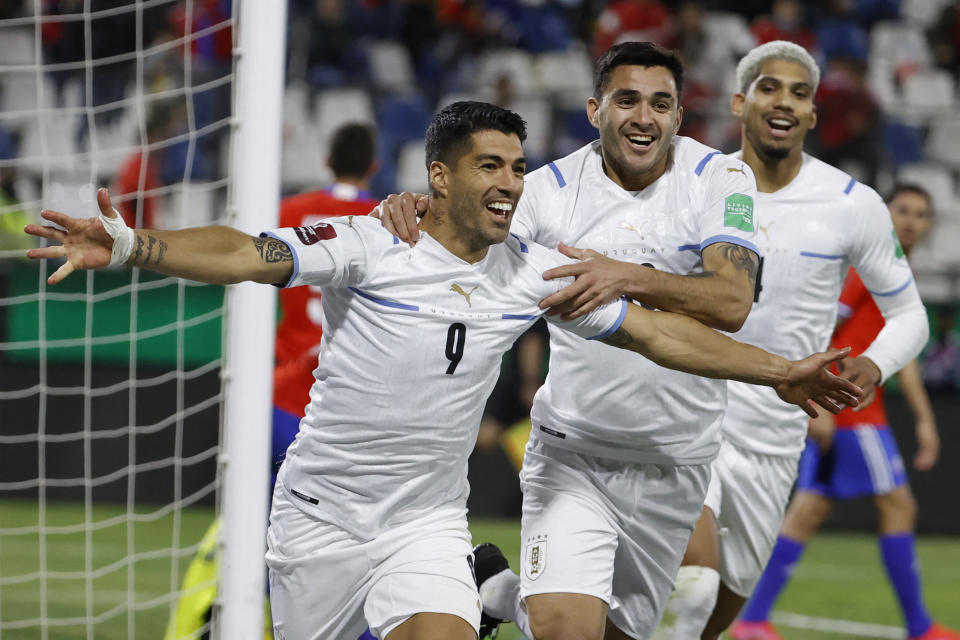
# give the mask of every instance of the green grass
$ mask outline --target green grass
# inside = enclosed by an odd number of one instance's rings
[[[47,627],[49,640],[75,640],[93,638],[98,640],[161,639],[170,607],[164,596],[170,589],[174,566],[181,578],[190,557],[173,558],[159,550],[169,547],[175,528],[173,517],[168,515],[129,525],[123,521],[94,532],[88,540],[82,532],[51,534],[45,540],[47,572],[58,572],[47,579],[47,619],[104,615],[104,619],[88,627],[82,623]],[[875,540],[871,536],[830,534],[818,537],[810,547],[778,605],[778,610],[819,618],[828,618],[894,626],[901,625],[899,611],[882,569]],[[960,541],[946,538],[920,538],[919,549],[928,606],[938,621],[960,629]],[[5,625],[0,633],[4,640],[33,640],[41,637],[39,627],[7,628],[11,621],[41,617],[40,584],[38,579],[0,586],[0,619]],[[0,536],[0,575],[5,581],[40,569],[39,545],[37,535],[4,535]],[[513,567],[519,567],[520,545],[518,522],[476,519],[471,526],[475,542],[493,541],[503,549]],[[192,508],[183,512],[177,529],[183,546],[197,544],[213,517],[209,509]],[[0,530],[37,524],[36,504],[0,500]],[[69,526],[85,522],[82,505],[69,503],[47,505],[47,526]],[[850,640],[853,636],[782,626],[781,630],[789,640]],[[130,575],[126,564],[128,525],[138,554],[145,554],[134,565]],[[101,521],[123,514],[119,507],[100,505],[93,509],[92,520]],[[86,579],[85,547],[93,549],[92,568],[114,567],[96,578]],[[514,640],[521,637],[513,626],[503,627],[500,640]],[[132,574],[133,613],[128,614],[125,604]],[[150,557],[149,552],[158,552],[159,558]],[[93,596],[88,604],[87,591]]]

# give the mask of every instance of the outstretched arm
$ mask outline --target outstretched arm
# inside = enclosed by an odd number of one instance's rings
[[[662,366],[705,377],[729,379],[773,387],[783,400],[799,406],[812,417],[818,415],[810,400],[835,414],[847,406],[856,406],[860,391],[857,386],[830,373],[826,368],[832,362],[844,357],[850,349],[819,353],[799,361],[790,361],[753,346],[738,342],[684,315],[646,310],[636,305],[630,305],[621,327],[603,342],[635,351]]]
[[[622,295],[653,307],[690,316],[709,326],[726,331],[737,331],[742,325],[751,309],[759,262],[759,258],[753,251],[737,244],[718,241],[702,251],[704,273],[682,276],[608,258],[594,251],[559,245],[560,251],[569,257],[580,259],[578,263],[555,268],[543,273],[546,279],[574,276],[576,281],[540,302],[541,308],[563,313],[565,318],[574,318],[588,313],[593,309]]]
[[[940,442],[935,418],[929,398],[924,387],[919,364],[914,359],[899,372],[900,387],[914,414],[916,422],[915,430],[917,441],[917,451],[914,461],[914,467],[921,471],[928,471],[936,464],[940,450]]]
[[[60,226],[26,225],[25,232],[60,244],[29,250],[27,256],[34,259],[66,257],[66,261],[47,281],[55,285],[77,269],[96,269],[120,262],[170,275],[213,284],[230,284],[248,280],[271,284],[286,284],[293,272],[293,259],[289,247],[277,239],[257,238],[228,227],[204,227],[174,231],[127,228],[112,207],[107,189],[99,189],[98,202],[102,215],[96,218],[78,219],[59,212],[47,210],[41,212],[42,217]]]

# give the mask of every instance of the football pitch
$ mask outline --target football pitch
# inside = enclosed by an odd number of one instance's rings
[[[169,609],[166,593],[171,589],[170,561],[164,551],[177,531],[182,546],[197,544],[212,519],[212,510],[203,508],[184,509],[178,522],[168,513],[129,526],[122,518],[111,520],[122,513],[118,506],[98,505],[87,515],[79,503],[48,503],[46,525],[59,528],[46,537],[45,554],[47,599],[41,600],[38,571],[41,566],[41,549],[37,533],[24,528],[19,535],[9,535],[12,528],[35,526],[38,512],[33,502],[0,501],[0,528],[6,531],[0,542],[0,619],[5,623],[0,635],[6,640],[31,640],[41,637],[37,627],[8,628],[11,620],[40,619],[45,608],[47,617],[73,619],[47,631],[49,640],[78,640],[89,637],[105,640],[162,639]],[[903,638],[899,610],[885,577],[874,537],[857,534],[826,534],[817,538],[811,545],[777,607],[776,618],[784,636],[790,640],[849,640],[855,638]],[[949,626],[960,629],[960,542],[954,538],[920,538],[918,545],[928,605],[935,618]],[[520,551],[519,522],[511,520],[474,519],[471,526],[475,542],[492,541],[503,549],[515,569],[519,566]],[[514,627],[505,625],[498,637],[502,640],[522,638]],[[88,534],[77,526],[86,520],[105,523]],[[131,572],[125,559],[132,550],[138,559]],[[180,559],[180,578],[190,557]],[[92,560],[85,560],[84,548],[93,549]],[[127,616],[127,603],[135,613]],[[128,540],[128,526],[134,535]],[[562,561],[550,556],[548,562]]]

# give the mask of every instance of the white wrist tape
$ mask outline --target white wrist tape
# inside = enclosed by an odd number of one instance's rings
[[[128,227],[120,214],[114,209],[115,217],[111,218],[101,213],[99,218],[104,228],[114,241],[113,244],[110,265],[126,263],[132,252],[135,239],[134,231]]]

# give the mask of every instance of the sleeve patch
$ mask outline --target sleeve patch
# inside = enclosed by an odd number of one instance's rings
[[[300,242],[304,245],[312,245],[322,240],[329,240],[337,237],[336,229],[331,225],[326,223],[318,223],[311,226],[296,227],[294,230]]]
[[[891,233],[894,245],[895,252],[895,256],[897,259],[904,258],[905,254],[903,250],[898,237],[895,230],[891,230]]]
[[[753,197],[743,194],[731,194],[725,199],[724,216],[724,226],[729,227],[733,227],[743,231],[747,231],[751,232],[755,231],[753,212]]]

